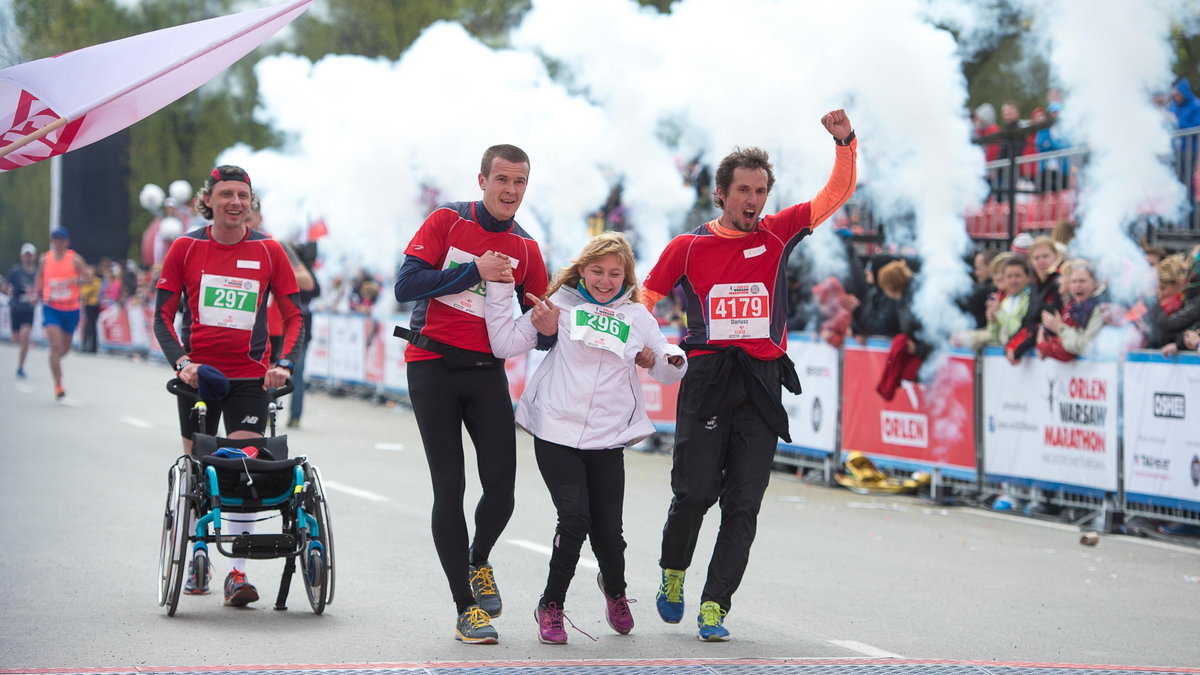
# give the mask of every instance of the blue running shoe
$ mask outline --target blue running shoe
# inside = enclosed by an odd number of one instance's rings
[[[686,570],[663,569],[661,582],[656,598],[656,604],[661,618],[665,622],[674,624],[680,622],[684,611],[683,586]]]
[[[730,632],[723,626],[723,620],[727,613],[719,604],[713,601],[702,602],[700,613],[697,620],[699,632],[698,636],[701,641],[728,641]]]
[[[489,563],[485,562],[478,565],[469,565],[469,584],[473,595],[479,608],[486,612],[491,620],[502,615],[502,601],[495,580],[494,569]]]
[[[470,606],[467,610],[460,614],[457,620],[455,636],[457,640],[470,644],[498,644],[498,633],[490,622],[488,613],[477,606]]]

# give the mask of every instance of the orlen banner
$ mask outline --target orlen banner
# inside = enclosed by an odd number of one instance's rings
[[[1200,355],[1182,354],[1168,360],[1156,353],[1130,353],[1124,366],[1124,483],[1126,500],[1197,509],[1200,504],[1200,414]]]
[[[991,476],[1005,476],[1087,487],[1110,492],[1117,489],[1118,367],[1117,362],[1086,359],[1064,362],[1052,359],[1024,358],[1015,366],[1010,364],[999,349],[988,347],[983,358],[983,395],[985,472]]]
[[[865,347],[852,340],[846,342],[843,355],[842,448],[847,451],[856,450],[872,455],[908,460],[928,465],[975,472],[974,356],[966,351],[955,351],[946,356],[929,384],[904,381],[890,402],[875,391],[886,364],[890,341],[872,338]]]
[[[788,414],[791,443],[780,443],[783,449],[798,449],[832,455],[836,448],[836,438],[839,410],[840,391],[839,350],[817,339],[815,335],[807,333],[789,333],[787,351],[788,355],[795,365],[803,393],[798,396],[783,390],[783,405]]]

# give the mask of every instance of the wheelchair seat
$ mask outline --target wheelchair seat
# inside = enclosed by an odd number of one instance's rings
[[[288,458],[289,454],[287,443],[287,435],[283,435],[271,437],[258,437],[233,439],[198,433],[193,435],[193,443],[192,456],[198,459],[209,456],[222,447],[244,448],[255,447],[260,451],[260,456],[264,459],[282,460]],[[264,449],[266,452],[265,456],[261,454]]]
[[[295,467],[303,464],[308,460],[303,456],[288,458],[286,436],[232,439],[201,434],[194,434],[193,457],[203,467],[211,466],[216,470],[218,491],[222,498],[222,505],[226,510],[251,512],[259,510],[269,503],[278,503],[281,498],[291,494],[296,486]],[[258,458],[217,457],[212,455],[219,449],[227,447],[238,448],[256,447],[259,451]]]

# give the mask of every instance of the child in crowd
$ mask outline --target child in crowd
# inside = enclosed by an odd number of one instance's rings
[[[1062,260],[1057,243],[1049,237],[1043,236],[1035,239],[1029,250],[1029,261],[1036,276],[1033,281],[1028,308],[1022,321],[1020,330],[1007,341],[1004,352],[1010,363],[1015,364],[1030,350],[1035,348],[1038,338],[1038,332],[1042,325],[1042,311],[1061,312],[1063,305],[1059,282],[1059,270]]]
[[[1063,312],[1043,310],[1036,348],[1042,358],[1050,357],[1063,361],[1070,361],[1083,354],[1105,323],[1103,312],[1098,311],[1102,289],[1089,262],[1082,259],[1075,259],[1064,265],[1067,282],[1065,295],[1067,299]]]
[[[885,265],[877,274],[877,280],[880,290],[898,305],[899,331],[892,340],[887,361],[875,390],[886,400],[892,400],[902,380],[916,381],[921,364],[932,351],[932,345],[920,339],[922,326],[912,309],[912,282],[914,274],[904,260],[896,260]]]
[[[1023,257],[1009,254],[1003,254],[1000,264],[1000,273],[996,278],[998,292],[988,301],[987,312],[988,323],[986,328],[978,330],[955,334],[952,338],[952,344],[960,347],[980,349],[989,344],[1006,344],[1012,336],[1021,330],[1022,321],[1029,307],[1031,291],[1031,276],[1028,264]]]
[[[625,542],[622,535],[624,479],[623,449],[651,435],[654,430],[646,412],[636,366],[653,358],[650,375],[665,385],[680,381],[687,369],[683,351],[665,339],[656,320],[640,302],[632,249],[622,234],[608,231],[592,239],[574,261],[560,271],[545,300],[531,297],[535,310],[514,320],[511,284],[488,282],[485,313],[492,350],[501,359],[529,351],[538,343],[537,313],[557,315],[557,341],[528,383],[515,413],[517,424],[533,435],[536,459],[557,511],[557,523],[546,586],[535,612],[541,643],[565,644],[563,604],[578,561],[584,539],[590,537],[600,570],[598,582],[606,600],[608,622],[617,633],[628,634],[634,625],[625,593]]]

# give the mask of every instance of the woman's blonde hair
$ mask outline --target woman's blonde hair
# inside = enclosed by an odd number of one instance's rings
[[[1057,244],[1056,240],[1048,236],[1043,235],[1036,238],[1029,248],[1030,255],[1036,248],[1046,247],[1055,253],[1056,257],[1061,261],[1063,256]]]
[[[1183,283],[1187,276],[1189,269],[1188,264],[1184,257],[1180,254],[1176,254],[1165,257],[1161,260],[1156,267],[1157,274],[1160,284]]]
[[[621,262],[624,269],[625,277],[623,283],[625,287],[632,287],[631,300],[640,303],[640,296],[636,275],[633,251],[627,239],[619,232],[610,231],[601,233],[587,242],[579,255],[566,266],[562,267],[546,294],[547,298],[562,287],[576,288],[581,278],[579,269],[610,255],[616,255]]]
[[[989,266],[989,272],[991,277],[995,277],[1001,274],[1004,267],[1009,259],[1015,257],[1015,254],[1007,251],[1004,251],[997,254],[992,260]]]

